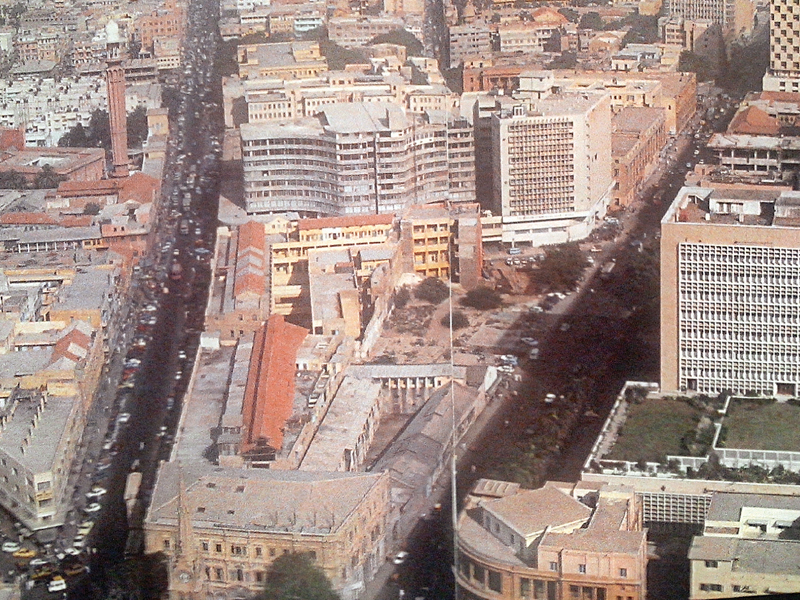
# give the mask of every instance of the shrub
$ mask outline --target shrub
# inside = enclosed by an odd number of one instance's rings
[[[469,320],[463,312],[459,311],[453,311],[452,320],[452,324],[453,330],[461,329],[469,326]],[[445,314],[440,321],[443,326],[448,327],[450,326],[450,314]]]
[[[496,291],[486,287],[479,287],[469,291],[461,301],[462,304],[479,310],[485,310],[496,309],[502,305],[502,296]]]
[[[415,297],[421,300],[434,304],[440,303],[449,297],[449,290],[447,285],[440,279],[433,277],[428,277],[417,286],[414,292]]]

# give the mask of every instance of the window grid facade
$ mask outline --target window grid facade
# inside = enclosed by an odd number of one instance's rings
[[[641,492],[641,497],[643,509],[643,521],[646,526],[655,523],[703,524],[705,520],[711,500],[711,495],[660,493]]]
[[[781,389],[796,390],[800,375],[800,249],[734,245],[713,245],[694,243],[679,244],[679,383],[682,389],[713,394],[721,389],[731,389],[740,393],[751,391],[770,395]]]

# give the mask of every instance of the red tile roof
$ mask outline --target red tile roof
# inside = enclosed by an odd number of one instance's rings
[[[241,451],[245,453],[256,447],[259,441],[264,442],[277,451],[281,450],[283,443],[283,427],[293,412],[296,358],[298,349],[308,334],[306,329],[286,322],[281,314],[273,314],[255,336],[245,391],[243,411],[243,422],[245,429]]]
[[[299,220],[298,230],[304,231],[324,228],[347,227],[354,227],[366,225],[392,224],[394,219],[393,215],[387,214],[381,214],[377,215],[366,215],[339,217],[332,217],[308,219]]]
[[[734,117],[728,128],[728,132],[734,134],[778,135],[781,129],[781,125],[776,118],[769,115],[760,108],[753,106],[749,106]]]
[[[263,223],[249,221],[239,227],[234,288],[234,298],[239,298],[244,295],[260,296],[265,293],[266,279],[266,251],[265,228]]]
[[[11,212],[0,215],[0,224],[7,225],[58,225],[59,223],[47,214],[38,212],[34,213],[28,212]]]

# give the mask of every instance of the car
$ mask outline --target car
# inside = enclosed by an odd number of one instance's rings
[[[99,503],[95,502],[93,502],[85,507],[83,510],[87,513],[92,513],[100,511],[102,507]]]
[[[84,521],[78,529],[77,531],[79,535],[83,535],[84,536],[88,535],[91,531],[94,525],[94,523],[90,521]]]
[[[66,590],[67,588],[66,582],[63,577],[59,575],[54,577],[49,581],[47,588],[48,592],[53,593]]]
[[[536,339],[528,337],[523,337],[522,339],[521,337],[521,342],[527,345],[532,347],[537,346],[539,345],[539,341]]]
[[[123,424],[127,423],[130,419],[131,415],[127,412],[123,412],[118,415],[117,420],[118,423]]]
[[[36,551],[28,548],[21,548],[11,554],[16,558],[33,558],[37,555]]]
[[[72,546],[76,549],[81,550],[84,548],[85,544],[85,536],[79,534],[75,536]]]
[[[514,367],[510,365],[504,365],[497,367],[497,371],[504,373],[513,373],[514,369]]]
[[[19,543],[11,541],[5,541],[0,548],[3,552],[8,553],[13,553],[20,550],[21,546]]]
[[[405,563],[409,556],[409,552],[405,551],[400,551],[394,557],[392,562],[396,565],[401,565]]]
[[[81,574],[87,571],[88,567],[80,563],[75,563],[68,566],[64,567],[63,572],[68,576],[73,576]]]
[[[557,396],[553,393],[547,393],[544,400],[547,404],[555,402]]]
[[[71,547],[69,547],[64,549],[64,553],[67,555],[74,556],[78,556],[82,553],[78,549]]]
[[[48,566],[43,566],[33,572],[30,576],[32,580],[37,580],[44,579],[48,578],[53,575],[54,572],[52,568]]]
[[[48,559],[40,558],[34,558],[29,562],[29,566],[33,568],[43,567],[44,566],[50,564]]]
[[[94,485],[91,490],[86,493],[86,498],[98,498],[106,494],[106,489],[100,486]]]

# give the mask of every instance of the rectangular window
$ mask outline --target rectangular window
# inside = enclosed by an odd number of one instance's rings
[[[570,585],[569,588],[570,598],[576,599],[580,599],[580,586],[572,585]]]
[[[202,541],[201,543],[202,549],[203,551],[208,552],[209,550],[209,542],[207,541]]]
[[[216,543],[215,546],[215,550],[217,553],[221,553],[222,551],[222,544],[220,543]]]
[[[531,580],[527,578],[520,578],[520,597],[525,598],[531,598]]]
[[[255,553],[256,557],[261,557],[262,555],[262,548],[260,547],[256,547],[255,549]]]
[[[620,568],[619,571],[619,576],[622,578],[626,578],[627,576],[627,569],[625,568]]]
[[[718,561],[714,560],[705,560],[705,567],[708,568],[718,568]]]
[[[586,569],[586,564],[579,564],[578,567],[578,572],[584,574],[587,572]]]
[[[170,540],[171,539],[164,539],[163,542],[163,546],[164,550],[169,550],[171,545]]]
[[[473,567],[472,579],[482,583],[485,581],[485,570],[481,565],[474,564]]]
[[[498,593],[502,593],[502,578],[501,573],[488,570],[488,586],[490,590]]]
[[[552,561],[549,563],[549,567],[551,571],[557,571],[558,569],[558,563],[554,561]]]

